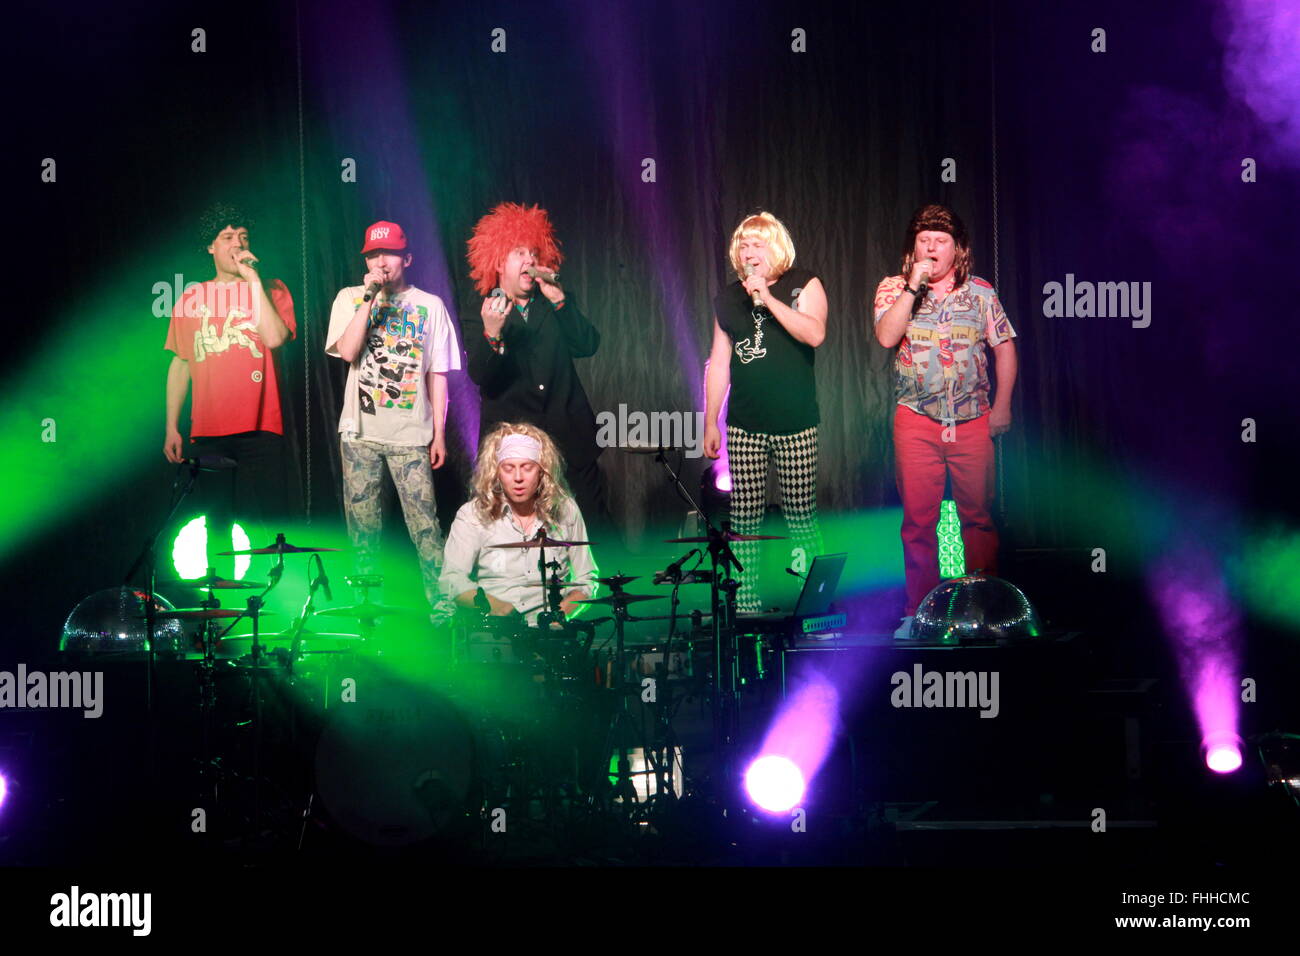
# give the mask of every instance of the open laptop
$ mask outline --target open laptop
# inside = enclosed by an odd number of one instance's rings
[[[738,623],[743,627],[753,627],[764,631],[773,630],[809,630],[805,622],[827,616],[835,594],[847,557],[847,552],[816,556],[809,569],[792,614],[776,614],[742,615]],[[818,626],[810,630],[821,630]]]

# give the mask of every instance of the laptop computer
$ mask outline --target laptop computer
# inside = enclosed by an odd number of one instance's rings
[[[765,631],[774,627],[781,629],[793,624],[797,630],[801,621],[827,615],[834,599],[839,581],[847,559],[847,552],[815,556],[809,569],[792,614],[741,615],[738,623],[744,626],[757,626]]]

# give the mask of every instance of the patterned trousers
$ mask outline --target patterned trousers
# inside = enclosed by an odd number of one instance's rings
[[[789,435],[773,435],[746,431],[728,424],[727,449],[732,485],[730,504],[732,531],[744,534],[760,533],[766,503],[769,457],[775,458],[782,508],[795,548],[804,549],[806,564],[822,552],[822,540],[816,512],[816,487],[819,435],[817,426]],[[737,558],[745,566],[738,595],[738,613],[753,613],[761,610],[759,584],[760,544],[778,548],[790,547],[786,542],[741,542],[734,546]]]
[[[376,573],[382,533],[382,511],[381,484],[385,462],[398,494],[409,534],[418,554],[425,593],[431,606],[436,606],[439,599],[438,580],[443,558],[444,545],[435,510],[432,471],[427,447],[391,445],[365,441],[341,441],[345,512],[349,534],[356,553],[357,571],[362,574]]]

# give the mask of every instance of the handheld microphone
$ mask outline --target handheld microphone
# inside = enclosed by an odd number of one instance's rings
[[[755,308],[762,306],[762,296],[757,290],[751,293],[751,302]],[[747,278],[754,274],[755,268],[753,264],[745,264],[745,274]]]
[[[559,280],[559,273],[549,270],[530,266],[525,268],[524,271],[535,278],[541,279],[549,283],[558,284]]]
[[[238,467],[237,461],[228,457],[219,455],[202,455],[192,458],[182,459],[181,465],[190,467],[193,471],[211,472],[234,469]]]
[[[363,298],[363,302],[367,303],[371,301],[381,288],[383,284],[379,282],[371,282],[366,288]]]

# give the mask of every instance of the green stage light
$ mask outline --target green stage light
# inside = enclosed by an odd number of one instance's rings
[[[208,556],[208,536],[206,516],[201,515],[194,518],[179,530],[173,542],[172,553],[173,564],[179,578],[192,579],[203,576],[211,565]],[[232,550],[246,550],[251,548],[251,542],[243,527],[236,523],[232,527]],[[242,555],[234,557],[233,579],[242,580],[247,573],[251,563],[250,556]]]
[[[965,574],[966,570],[960,520],[953,499],[944,499],[941,505],[941,512],[937,530],[941,579],[960,577]]]

